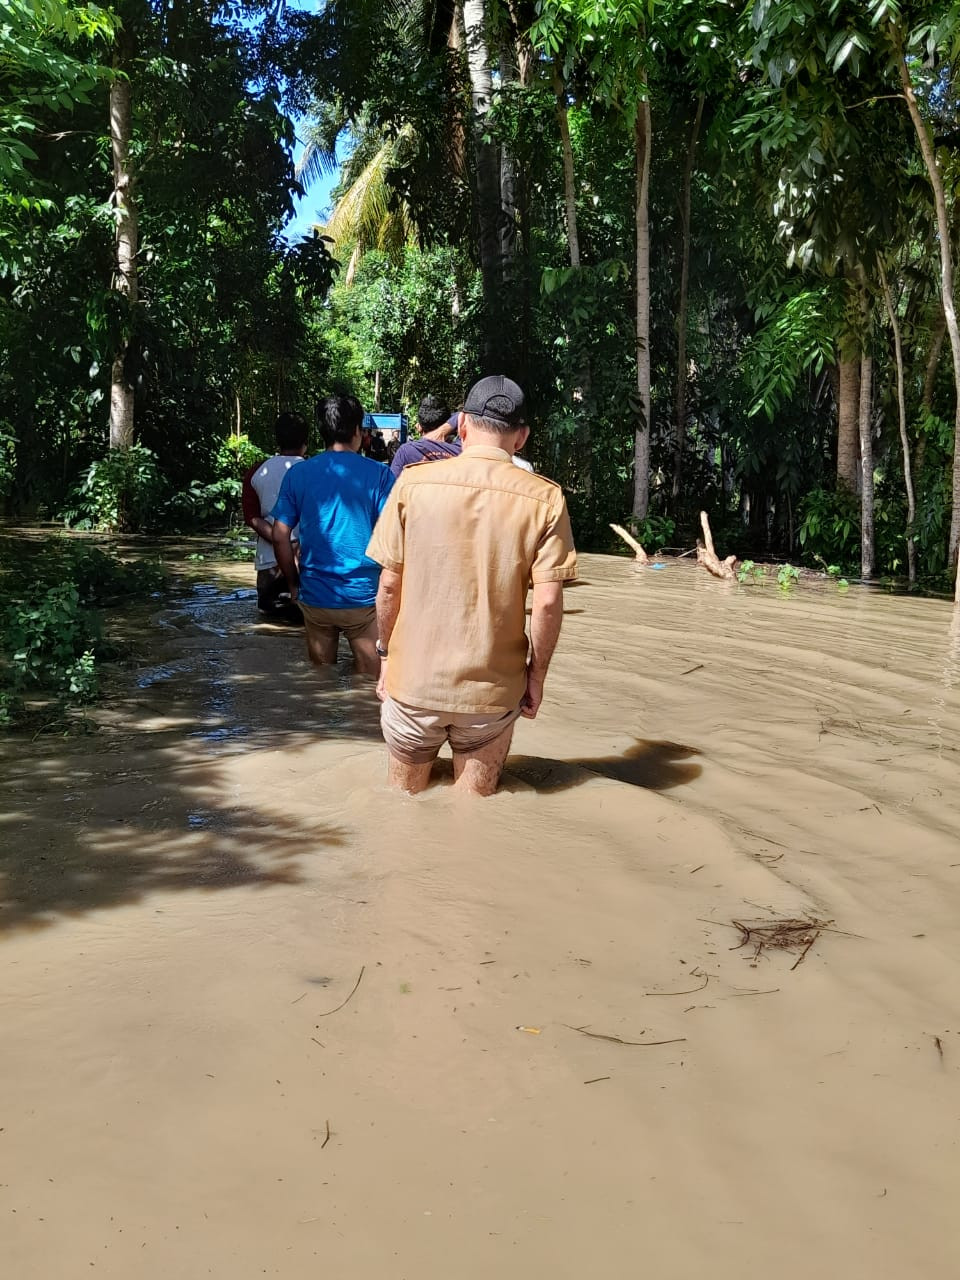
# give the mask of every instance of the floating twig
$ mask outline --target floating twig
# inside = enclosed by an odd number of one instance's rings
[[[331,1137],[331,1132],[328,1118],[325,1123],[325,1138],[321,1145],[321,1151],[327,1145]]]
[[[617,1044],[634,1047],[647,1047],[684,1042],[687,1037],[667,1040],[645,1042],[629,1041],[616,1036],[589,1031],[584,1027],[577,1027],[570,1024],[563,1024],[568,1028],[588,1037]]]
[[[612,1078],[608,1076],[604,1076],[591,1079],[583,1082],[586,1085],[590,1085],[598,1082],[607,1081]]]
[[[705,664],[699,663],[678,674],[681,676],[686,676],[704,668]]]
[[[302,994],[292,1001],[291,1000],[291,1005],[295,1004],[301,1001],[309,993],[303,992]]]
[[[344,1001],[333,1009],[321,1013],[315,1016],[328,1016],[341,1010],[349,1001],[352,998],[359,986],[365,971],[365,966],[362,966],[355,984],[351,991]]]
[[[780,988],[744,991],[730,993],[724,998],[735,998],[776,993],[780,991]]]
[[[311,1036],[310,1039],[321,1048],[325,1048],[325,1045],[316,1038]]]
[[[645,992],[643,996],[676,996],[696,993],[705,989],[710,980],[709,975],[704,975],[704,980],[702,984],[695,988],[678,991],[669,992]]]
[[[932,1037],[940,1059],[942,1062],[944,1059],[944,1054],[943,1045],[941,1039],[938,1035],[933,1035]]]
[[[688,874],[694,874],[700,870],[704,869],[707,864],[700,864],[699,866],[691,870]]]

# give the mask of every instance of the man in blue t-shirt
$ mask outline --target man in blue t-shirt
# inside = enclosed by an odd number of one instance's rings
[[[365,548],[395,480],[386,466],[359,455],[364,410],[353,396],[330,396],[322,405],[322,429],[328,450],[287,471],[273,510],[273,540],[277,561],[304,616],[308,658],[317,666],[336,662],[340,632],[348,639],[359,673],[378,675],[380,663],[376,651],[377,624],[374,607],[381,567],[366,557]],[[291,543],[291,532],[299,525],[300,564],[298,572]]]

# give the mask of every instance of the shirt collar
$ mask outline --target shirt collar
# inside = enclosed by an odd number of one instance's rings
[[[506,451],[495,446],[477,445],[473,445],[465,448],[461,452],[461,456],[469,455],[494,461],[504,461],[509,462],[512,456]]]

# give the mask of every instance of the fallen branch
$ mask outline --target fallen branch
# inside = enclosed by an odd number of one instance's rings
[[[718,578],[735,581],[736,575],[735,569],[736,557],[732,555],[721,561],[716,553],[708,519],[706,512],[701,511],[700,516],[701,525],[704,536],[704,542],[697,541],[697,562]]]
[[[628,532],[624,528],[617,524],[611,523],[610,528],[635,552],[636,560],[642,564],[648,563],[649,558],[640,543]]]

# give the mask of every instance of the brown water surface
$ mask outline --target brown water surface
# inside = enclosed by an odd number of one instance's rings
[[[387,793],[372,691],[345,669],[311,673],[297,632],[256,622],[247,567],[202,565],[195,583],[134,629],[141,663],[96,715],[101,732],[84,741],[6,741],[2,756],[0,939],[0,1265],[11,1280],[311,1277],[429,1280],[552,1277],[824,1276],[874,1280],[957,1274],[960,832],[960,646],[946,604],[808,587],[789,593],[717,583],[685,562],[643,572],[626,560],[585,556],[539,720],[520,724],[502,792],[486,803],[454,795],[447,770],[416,800]],[[807,953],[743,949],[735,924],[781,916],[833,921]]]

